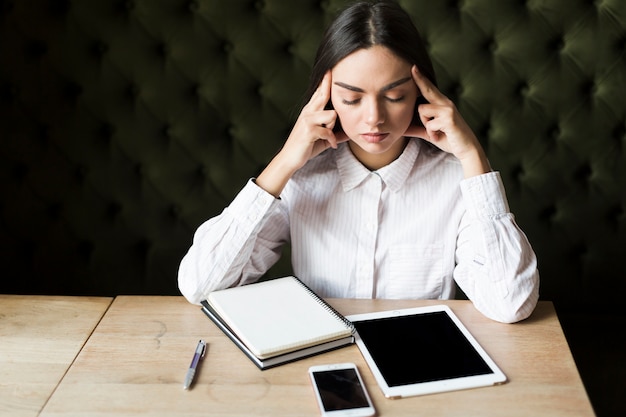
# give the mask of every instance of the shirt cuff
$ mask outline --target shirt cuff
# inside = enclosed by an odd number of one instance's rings
[[[232,215],[237,216],[247,224],[258,224],[273,205],[280,201],[264,190],[255,183],[254,179],[250,179],[231,203],[228,208]]]
[[[490,172],[488,173],[472,177],[461,181],[460,185],[463,197],[469,213],[476,218],[492,218],[501,216],[509,213],[509,207],[503,183],[499,172]]]

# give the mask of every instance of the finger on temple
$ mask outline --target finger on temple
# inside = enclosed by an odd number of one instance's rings
[[[324,76],[313,97],[315,99],[318,109],[321,110],[325,107],[327,103],[330,98],[331,84],[331,74],[329,69]]]
[[[419,70],[416,65],[413,65],[412,70],[412,75],[415,83],[423,96],[428,102],[433,103],[438,102],[446,97],[441,94],[441,93],[428,78],[423,75]]]

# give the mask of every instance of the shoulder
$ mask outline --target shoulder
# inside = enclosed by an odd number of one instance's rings
[[[460,161],[453,155],[438,148],[434,145],[424,140],[416,140],[419,147],[418,156],[416,166],[441,169],[449,171],[457,171],[462,174],[462,167]]]
[[[321,187],[326,188],[339,181],[339,177],[334,149],[328,149],[310,160],[300,169],[294,174],[288,183],[286,189],[290,192],[313,192]]]
[[[328,149],[310,160],[300,169],[293,175],[292,180],[295,181],[308,181],[313,178],[318,178],[322,177],[327,178],[332,178],[337,176],[338,174],[336,159],[334,154],[335,150],[333,149]]]
[[[428,188],[440,191],[447,190],[457,190],[459,184],[463,178],[463,172],[461,164],[455,156],[449,153],[443,151],[431,144],[420,139],[416,140],[417,148],[417,155],[406,180],[406,184],[419,189]]]

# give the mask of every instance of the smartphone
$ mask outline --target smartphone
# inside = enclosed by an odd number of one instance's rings
[[[357,367],[354,363],[343,363],[338,364],[311,366],[309,373],[322,416],[331,417],[366,417],[375,415],[375,409],[367,392],[360,374]]]

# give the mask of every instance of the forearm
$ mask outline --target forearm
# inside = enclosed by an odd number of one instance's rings
[[[284,188],[297,169],[288,159],[284,153],[278,153],[257,178],[255,181],[257,185],[268,193],[277,198],[279,198]]]
[[[465,179],[491,172],[492,170],[486,155],[482,147],[479,144],[478,146],[459,159],[462,167]]]

